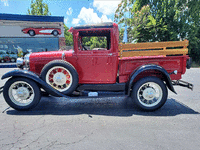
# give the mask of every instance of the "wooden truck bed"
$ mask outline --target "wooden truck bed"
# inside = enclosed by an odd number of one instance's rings
[[[119,44],[119,79],[120,83],[128,81],[129,78],[131,73],[139,67],[143,65],[151,64],[155,64],[164,68],[169,73],[173,72],[175,70],[179,71],[177,75],[173,74],[171,75],[170,76],[172,80],[177,80],[181,79],[181,75],[185,73],[186,69],[187,58],[188,59],[189,59],[188,52],[187,45],[188,47],[188,42],[186,39],[185,41],[171,42],[158,42],[148,43],[126,44]]]
[[[163,42],[158,42],[146,43],[128,44],[119,44],[119,54],[120,58],[126,57],[141,56],[150,56],[167,55],[184,55],[188,54],[188,50],[187,48],[189,41],[187,40],[183,40],[185,41],[181,41]]]

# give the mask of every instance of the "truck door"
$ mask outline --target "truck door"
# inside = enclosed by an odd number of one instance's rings
[[[88,36],[84,39],[84,37],[80,37],[78,41],[78,46],[77,57],[79,72],[79,83],[89,84],[98,84],[111,83],[115,83],[116,81],[118,66],[118,55],[116,51],[115,53],[112,47],[112,40],[108,34],[106,37],[102,35],[100,38],[104,40],[106,39],[106,45],[99,47],[98,43],[95,47],[89,46],[85,46],[86,42],[83,40],[88,40]],[[94,38],[92,35],[89,39]]]

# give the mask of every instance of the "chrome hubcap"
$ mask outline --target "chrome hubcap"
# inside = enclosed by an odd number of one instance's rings
[[[143,94],[142,94],[145,99],[148,100],[153,100],[155,97],[156,92],[155,91],[153,88],[146,88],[143,92]]]
[[[53,77],[54,82],[58,85],[62,85],[66,83],[67,80],[66,75],[60,72],[56,73]]]
[[[151,107],[155,106],[162,100],[163,94],[161,87],[156,83],[154,82],[148,82],[144,84],[139,88],[139,89],[137,93],[137,95],[139,102],[143,105],[147,107]]]
[[[16,90],[16,94],[19,98],[23,99],[27,99],[29,97],[29,93],[30,94],[28,89],[24,87],[21,87]]]
[[[31,85],[24,81],[19,81],[15,82],[10,86],[8,91],[9,95],[10,98],[13,103],[19,106],[26,106],[30,104],[33,100],[35,96],[34,90],[33,89]]]
[[[46,82],[54,88],[61,92],[66,91],[72,84],[72,76],[70,72],[65,68],[60,66],[58,66],[51,68],[47,73],[46,78]]]

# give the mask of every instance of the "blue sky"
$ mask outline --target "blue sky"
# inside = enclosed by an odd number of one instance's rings
[[[43,2],[48,4],[49,8],[49,12],[50,11],[52,16],[63,16],[65,20],[65,24],[70,28],[72,26],[80,25],[85,24],[103,22],[109,22],[114,20],[114,14],[117,7],[121,0],[43,0]],[[1,0],[0,3],[0,13],[15,14],[20,14],[24,15],[27,14],[27,11],[30,6],[31,2],[31,0]]]

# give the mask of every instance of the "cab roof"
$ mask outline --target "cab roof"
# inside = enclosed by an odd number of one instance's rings
[[[113,24],[115,23],[111,22],[104,22],[106,23],[93,24],[83,25],[72,27],[75,29],[85,29],[98,28],[113,28]]]

